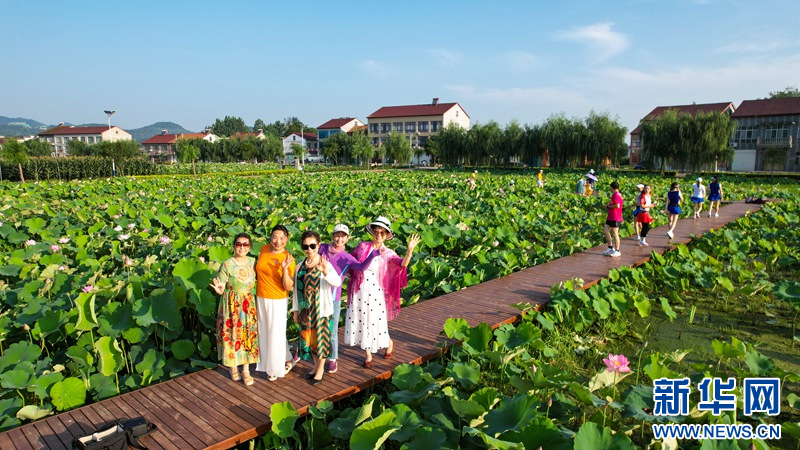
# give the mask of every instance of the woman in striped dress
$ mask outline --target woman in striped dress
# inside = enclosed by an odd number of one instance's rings
[[[298,348],[298,357],[305,360],[313,359],[314,369],[304,376],[314,385],[321,383],[324,373],[326,360],[331,354],[331,345],[333,305],[332,287],[339,287],[343,281],[327,258],[319,254],[320,235],[313,231],[305,231],[301,236],[301,247],[306,257],[296,268],[292,309],[294,321],[300,325],[300,334],[301,338]]]

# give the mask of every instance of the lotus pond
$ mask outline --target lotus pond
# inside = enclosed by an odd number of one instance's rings
[[[232,236],[245,230],[254,236],[253,254],[258,252],[272,226],[283,222],[294,236],[310,227],[329,237],[335,223],[344,222],[357,231],[379,214],[390,217],[398,237],[392,243],[400,254],[404,249],[403,241],[412,232],[420,232],[424,241],[412,260],[409,287],[403,292],[406,305],[430,298],[597,245],[602,241],[603,197],[580,198],[571,194],[578,173],[548,173],[544,190],[536,190],[533,174],[480,173],[477,190],[468,192],[465,173],[382,172],[378,173],[297,174],[246,178],[232,176],[137,180],[132,178],[64,183],[0,184],[0,299],[4,303],[0,321],[0,380],[4,389],[0,402],[0,429],[203,368],[215,366],[214,331],[217,298],[206,288],[222,260],[230,256]],[[796,187],[736,180],[725,184],[727,198],[741,199],[746,195],[789,197],[796,208]],[[623,187],[649,181],[657,192],[665,192],[670,180],[618,177]],[[558,325],[554,316],[540,315],[530,321],[546,328]],[[669,305],[683,307],[672,297],[653,301],[667,314]],[[628,335],[627,319],[612,321],[618,335]],[[296,256],[301,254],[296,238],[287,246]],[[355,231],[351,246],[366,236]],[[646,308],[637,296],[632,309]],[[620,307],[613,299],[606,301],[611,309]],[[632,189],[623,188],[624,195],[632,199]]]

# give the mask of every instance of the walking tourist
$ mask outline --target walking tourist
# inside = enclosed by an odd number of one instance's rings
[[[413,234],[409,237],[406,254],[402,259],[393,251],[389,249],[383,250],[385,242],[394,238],[390,221],[385,217],[381,216],[366,226],[366,230],[372,235],[373,239],[359,244],[352,253],[358,261],[364,261],[374,249],[381,249],[382,253],[374,259],[364,271],[353,271],[348,288],[348,301],[344,333],[345,343],[352,346],[359,345],[365,352],[364,368],[372,367],[372,354],[385,347],[384,359],[393,357],[394,343],[390,338],[388,331],[388,321],[394,319],[399,314],[401,302],[400,290],[407,285],[407,275],[406,270],[414,250],[420,239],[419,234]]]
[[[260,361],[255,370],[266,373],[269,381],[274,381],[288,373],[300,359],[296,357],[292,357],[286,336],[286,328],[288,308],[288,292],[293,289],[294,282],[295,260],[285,248],[289,238],[288,230],[282,225],[276,225],[271,232],[270,244],[262,246],[256,265],[257,287],[257,306],[259,329],[259,346],[261,354]]]
[[[218,308],[218,314],[216,326],[218,356],[223,366],[228,367],[233,381],[238,381],[243,378],[244,384],[250,386],[255,382],[250,373],[250,364],[259,362],[258,322],[255,299],[252,292],[256,282],[254,267],[255,258],[248,256],[252,240],[248,234],[240,233],[234,238],[234,256],[224,261],[217,275],[212,281],[211,287],[221,298]],[[240,364],[242,368],[241,376],[238,368]]]
[[[616,181],[609,184],[612,191],[609,203],[605,206],[608,209],[607,218],[604,228],[604,233],[607,242],[608,248],[603,254],[612,257],[621,257],[620,245],[619,230],[623,220],[623,206],[624,204],[622,196],[619,191],[619,185]]]
[[[538,188],[542,188],[544,187],[543,176],[543,171],[544,170],[540,169],[537,175],[537,186]]]
[[[704,200],[706,196],[706,191],[705,187],[702,183],[703,179],[701,178],[697,178],[696,183],[692,184],[693,189],[693,193],[691,197],[691,200],[693,204],[693,218],[697,219],[702,211],[703,205]]]
[[[719,217],[719,211],[720,203],[722,199],[723,193],[721,185],[716,176],[714,176],[708,186],[708,193],[709,209],[708,216],[711,217],[712,215],[712,210],[716,209],[714,213],[714,217]]]
[[[639,196],[640,200],[639,205],[640,210],[636,217],[635,221],[640,225],[641,231],[641,238],[639,241],[639,246],[649,246],[649,244],[645,241],[651,227],[653,220],[649,213],[650,209],[657,205],[657,201],[653,203],[651,196],[651,187],[646,185],[645,186]]]
[[[680,206],[683,200],[683,197],[677,182],[673,182],[667,195],[668,229],[667,234],[670,239],[674,239],[674,231],[681,213],[681,208]]]
[[[635,219],[641,210],[640,204],[641,196],[643,190],[645,185],[640,183],[636,185],[638,191],[635,197],[634,202],[634,208],[633,212],[634,222],[635,240],[638,241],[641,239],[641,223]]]
[[[585,196],[586,195],[585,180],[583,177],[578,180],[576,187],[576,194],[583,196]]]
[[[304,231],[301,236],[301,247],[306,257],[297,267],[294,281],[292,309],[294,322],[300,325],[300,341],[298,345],[298,358],[305,360],[313,359],[314,368],[304,377],[315,385],[321,382],[324,374],[326,360],[331,354],[333,326],[332,321],[334,306],[332,296],[332,288],[341,286],[342,279],[325,256],[318,253],[320,242],[319,234],[313,231]]]
[[[325,257],[333,266],[343,282],[345,277],[350,270],[362,271],[368,267],[374,257],[380,254],[380,250],[376,249],[371,252],[368,257],[362,264],[346,251],[346,245],[349,240],[350,234],[349,228],[344,224],[338,224],[334,227],[333,234],[332,244],[322,243],[319,249],[319,254]],[[332,286],[333,308],[331,346],[331,353],[326,364],[326,371],[334,374],[337,370],[338,348],[338,329],[341,310],[341,297],[342,285],[337,286]]]

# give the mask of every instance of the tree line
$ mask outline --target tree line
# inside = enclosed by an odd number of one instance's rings
[[[245,122],[241,117],[226,116],[222,119],[217,118],[213,124],[206,127],[214,134],[221,137],[230,137],[237,133],[243,133],[254,132],[260,129],[267,135],[271,135],[275,137],[282,138],[293,132],[301,133],[302,132],[316,134],[317,130],[313,127],[308,126],[301,121],[296,117],[287,117],[283,121],[277,120],[275,122],[268,124],[261,119],[257,119],[253,124],[252,128],[247,126]]]
[[[517,162],[532,166],[544,164],[545,159],[550,167],[601,166],[611,164],[618,165],[627,155],[626,135],[628,130],[607,113],[598,114],[593,111],[587,118],[567,117],[563,114],[552,115],[543,124],[521,125],[516,121],[512,121],[503,128],[494,120],[484,124],[477,124],[466,130],[453,124],[447,126],[428,142],[429,152],[438,158],[443,165],[502,166]]]
[[[729,145],[737,123],[727,114],[721,114],[717,112],[699,113],[693,116],[688,114],[680,114],[675,110],[668,110],[658,117],[641,121],[642,160],[652,167],[658,165],[663,175],[667,166],[694,171],[713,167],[715,171],[718,164],[727,164],[732,162],[736,151]]]

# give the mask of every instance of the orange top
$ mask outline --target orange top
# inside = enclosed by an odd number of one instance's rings
[[[272,249],[270,244],[262,246],[256,265],[256,273],[257,283],[256,292],[258,297],[269,299],[283,299],[288,297],[288,292],[283,288],[282,279],[282,271],[281,264],[289,255],[288,251],[284,250],[280,253],[275,254],[271,253]],[[296,263],[294,261],[289,267],[289,275],[293,277]]]

